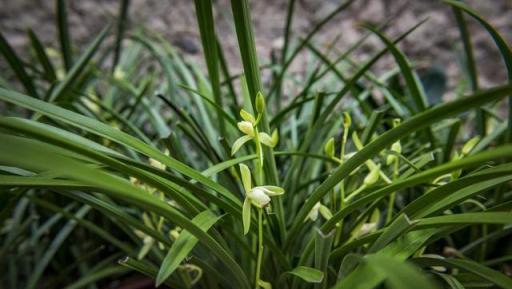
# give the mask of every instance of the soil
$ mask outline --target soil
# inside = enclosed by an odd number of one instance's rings
[[[440,1],[434,0],[357,0],[345,11],[341,13],[320,31],[313,41],[318,48],[325,48],[334,39],[338,39],[335,46],[339,51],[343,51],[362,36],[366,31],[357,24],[364,22],[381,23],[395,14],[396,19],[385,32],[388,36],[395,36],[411,27],[424,18],[428,18],[427,22],[402,42],[401,47],[410,58],[421,67],[439,67],[447,73],[450,87],[454,86],[459,75],[461,44],[451,9]],[[203,62],[200,43],[192,0],[132,0],[130,8],[130,28],[135,29],[140,26],[146,26],[161,32],[192,61]],[[26,27],[31,27],[46,45],[58,49],[55,25],[55,12],[54,1],[12,0],[0,0],[0,30],[17,51],[26,51],[28,39],[25,32]],[[89,41],[108,23],[114,21],[118,11],[119,1],[103,0],[71,1],[67,1],[69,13],[68,20],[74,43],[79,47]],[[283,44],[283,31],[288,0],[252,0],[251,5],[258,52],[261,58],[260,63],[268,63],[272,49]],[[470,20],[469,24],[480,76],[479,80],[482,87],[487,87],[497,83],[502,83],[506,78],[506,72],[502,64],[501,58],[491,38],[477,22]],[[241,71],[236,38],[233,27],[229,0],[214,0],[218,34],[233,74]],[[336,0],[297,0],[293,25],[293,35],[298,37],[306,35],[316,23],[335,8],[342,1]],[[512,0],[481,1],[475,0],[465,1],[489,20],[510,43],[512,39]],[[381,47],[382,43],[375,37],[371,37],[354,55],[354,59],[363,59]],[[300,57],[292,67],[292,71],[301,72],[308,57]],[[395,65],[389,57],[379,62],[379,68],[385,68]],[[0,67],[5,67],[5,60],[0,58]]]

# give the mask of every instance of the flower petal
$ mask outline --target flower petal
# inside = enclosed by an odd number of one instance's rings
[[[329,208],[321,204],[319,208],[319,211],[322,216],[327,220],[331,219],[333,215]]]
[[[261,208],[265,207],[269,202],[270,204],[270,198],[266,193],[261,187],[253,187],[247,194],[247,196],[255,206]]]
[[[254,125],[256,121],[256,120],[252,114],[248,112],[241,108],[240,115],[244,121],[247,121]]]
[[[333,158],[335,154],[334,139],[332,136],[325,145],[324,147],[324,151],[328,157]]]
[[[231,153],[232,156],[248,141],[252,139],[253,139],[253,137],[248,135],[246,135],[239,138],[234,142],[232,146]]]
[[[272,140],[272,137],[266,133],[262,132],[261,132],[258,134],[260,142],[267,146],[272,147],[273,147],[277,144]]]
[[[377,182],[379,180],[380,174],[380,164],[373,168],[372,168],[368,174],[364,179],[364,185],[368,186],[373,184]]]
[[[279,140],[279,133],[277,129],[274,129],[271,136],[272,140],[272,141],[274,144],[274,146],[278,144]]]
[[[242,210],[243,220],[243,224],[244,234],[245,236],[248,232],[250,228],[251,222],[251,201],[250,199],[246,197],[244,201]]]
[[[246,194],[250,191],[252,187],[251,178],[251,174],[250,170],[248,166],[244,164],[240,164],[240,169],[243,186],[246,193]]]
[[[254,136],[254,128],[252,123],[248,121],[240,121],[242,122],[238,122],[237,125],[240,131],[247,135],[252,136]]]
[[[262,190],[269,196],[278,196],[284,194],[284,192],[285,192],[283,188],[276,186],[257,186],[259,187],[254,187]]]
[[[318,219],[319,211],[321,205],[320,202],[317,202],[312,209],[311,209],[306,218],[306,220],[309,219],[312,221],[316,221]]]

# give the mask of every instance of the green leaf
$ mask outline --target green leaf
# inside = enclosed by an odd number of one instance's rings
[[[117,21],[117,28],[115,42],[114,47],[114,51],[111,71],[114,73],[120,60],[125,29],[128,21],[128,15],[130,0],[122,0],[119,7],[119,13]]]
[[[26,284],[25,289],[33,289],[38,287],[38,283],[44,272],[46,268],[50,263],[54,256],[62,245],[66,240],[76,226],[76,220],[69,220],[66,225],[61,228],[59,232],[55,237],[48,248],[46,248],[44,255],[39,259],[36,266],[33,270]],[[75,214],[75,218],[82,218],[90,211],[90,207],[84,204]]]
[[[415,218],[427,216],[436,212],[440,212],[451,207],[478,193],[489,189],[512,179],[512,166],[508,165],[502,165],[489,169],[483,170],[474,174],[461,178],[431,191],[427,194],[421,196],[406,206],[402,211],[403,212],[410,215]]]
[[[150,146],[136,138],[98,121],[43,101],[37,100],[16,92],[0,88],[0,99],[6,101],[10,102],[72,125],[113,141],[142,153],[189,177],[197,180],[209,187],[220,193],[227,198],[234,204],[239,204],[241,209],[241,202],[232,195],[227,189],[203,175],[199,172],[180,162],[175,159],[168,156],[151,146]]]
[[[127,257],[118,261],[120,265],[131,269],[153,279],[156,277],[158,268],[150,262],[142,260],[138,260],[131,258]],[[174,282],[170,281],[165,282],[167,286],[179,288],[181,286]]]
[[[243,221],[244,235],[246,235],[249,231],[251,223],[251,202],[249,198],[245,198],[243,205],[242,212]]]
[[[93,272],[91,272],[75,281],[71,284],[62,289],[77,289],[86,287],[87,285],[91,285],[96,284],[100,280],[104,279],[108,277],[113,278],[118,278],[122,275],[129,273],[130,270],[128,268],[117,265],[113,265]]]
[[[375,253],[386,246],[397,238],[403,235],[408,229],[412,227],[413,224],[405,214],[402,214],[392,222],[389,226],[384,229],[384,231],[368,250],[368,253]]]
[[[332,288],[335,289],[369,289],[373,288],[383,281],[385,281],[389,288],[400,289],[408,289],[412,288],[425,289],[439,288],[435,284],[422,273],[413,265],[393,257],[381,254],[367,255],[364,259],[364,263],[360,265],[351,273],[345,278],[341,280]]]
[[[365,27],[378,36],[386,45],[398,64],[403,75],[409,91],[418,111],[424,111],[428,107],[425,96],[423,94],[421,89],[419,88],[420,84],[415,77],[414,73],[411,68],[405,56],[393,43],[393,42],[384,35],[369,25]]]
[[[153,212],[175,223],[195,236],[215,255],[223,262],[232,274],[238,285],[244,288],[249,288],[249,284],[244,272],[222,245],[196,225],[186,216],[159,198],[133,186],[127,181],[106,172],[60,154],[61,149],[40,142],[30,141],[26,139],[2,134],[2,142],[0,142],[0,163],[21,167],[36,171],[46,171],[51,170],[63,176],[82,181],[90,185],[102,188],[102,192],[106,193],[111,196],[140,207],[147,211]],[[26,158],[19,158],[18,155],[24,155]]]
[[[156,279],[156,287],[157,287],[164,283],[167,278],[173,273],[192,250],[199,240],[186,230],[181,232],[178,238],[172,246],[163,261],[157,276]],[[219,220],[222,216],[217,216],[208,210],[199,214],[191,220],[192,222],[205,232]]]
[[[500,159],[500,158],[512,155],[512,146],[505,146],[470,156],[460,160],[444,164],[422,172],[411,177],[405,177],[364,197],[355,201],[344,208],[335,213],[332,219],[328,220],[322,227],[322,230],[328,231],[335,227],[336,223],[355,210],[366,204],[370,203],[391,193],[401,189],[419,184],[439,176],[458,169],[472,166],[476,166],[493,159]],[[411,214],[415,212],[413,212],[407,212]]]
[[[442,266],[450,268],[455,268],[470,272],[471,273],[491,282],[501,288],[508,289],[512,289],[512,281],[509,276],[497,271],[491,269],[485,266],[479,264],[471,260],[446,259],[423,257],[418,258],[414,258],[414,262],[420,266],[424,267],[429,266]]]
[[[493,39],[497,46],[500,52],[506,66],[508,74],[508,83],[512,85],[512,50],[507,42],[498,32],[491,24],[484,19],[475,11],[459,1],[447,0],[442,0],[446,3],[452,6],[456,9],[462,10],[468,14],[476,20],[486,29]],[[512,95],[509,95],[508,123],[507,138],[508,141],[512,140]]]
[[[482,212],[478,213],[468,213],[448,215],[439,216],[426,218],[418,220],[417,227],[420,228],[425,228],[441,226],[446,225],[460,225],[483,224],[512,224],[512,213],[508,212]]]
[[[213,92],[213,97],[217,106],[217,116],[219,123],[219,133],[223,136],[226,134],[225,127],[222,115],[222,110],[223,104],[221,96],[219,69],[218,50],[215,31],[215,22],[213,18],[213,5],[211,0],[195,0],[196,14],[203,47],[204,55]]]
[[[97,51],[100,45],[106,37],[110,29],[109,25],[100,32],[100,33],[89,46],[74,65],[69,67],[69,72],[66,76],[55,88],[48,99],[49,102],[57,102],[65,98],[69,98],[72,90],[77,81],[84,71],[94,55]],[[65,0],[57,0],[59,3]],[[70,65],[72,63],[66,63]]]
[[[478,72],[474,55],[474,50],[473,46],[471,42],[471,34],[468,29],[466,20],[465,19],[462,10],[456,7],[452,7],[452,8],[459,31],[463,45],[465,58],[463,63],[465,70],[467,76],[471,86],[471,91],[476,91],[479,89],[478,76]],[[477,130],[480,135],[485,136],[487,128],[486,127],[486,119],[484,110],[480,109],[477,109],[477,114],[476,118],[477,124]]]
[[[457,114],[468,109],[480,106],[480,105],[500,99],[508,95],[511,88],[509,85],[500,87],[477,93],[471,96],[435,107],[419,114],[403,122],[398,126],[384,133],[374,140],[353,156],[346,161],[338,168],[319,186],[315,190],[300,210],[295,219],[289,234],[289,239],[293,239],[296,235],[301,224],[300,220],[304,220],[309,212],[317,202],[335,186],[355,169],[369,159],[401,138],[427,126],[435,122]],[[334,224],[340,220],[334,217],[326,223]]]
[[[71,41],[70,34],[68,29],[69,25],[67,18],[66,0],[56,0],[57,22],[57,26],[62,56],[64,65],[67,71],[71,70],[73,65]]]
[[[321,230],[315,229],[314,236],[314,251],[315,249],[314,262],[315,267],[321,272],[326,275],[328,274],[328,268],[329,258],[332,247],[334,241],[335,233],[334,231],[324,234]],[[322,280],[318,281],[322,283]]]
[[[1,32],[0,35],[0,52],[11,67],[28,94],[32,96],[37,98],[38,94],[36,90],[32,79],[27,73],[25,69],[22,61],[17,55],[5,38]]]
[[[55,70],[46,52],[44,47],[34,32],[30,29],[28,29],[28,35],[32,46],[36,54],[36,56],[40,63],[43,68],[45,74],[45,78],[51,83],[57,81],[57,78]]]
[[[290,271],[286,272],[289,274],[296,276],[309,283],[321,283],[324,277],[324,273],[323,272],[316,269],[310,267],[300,266],[299,266]]]

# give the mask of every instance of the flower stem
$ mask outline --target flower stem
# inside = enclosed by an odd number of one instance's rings
[[[343,133],[340,151],[340,166],[343,164],[345,156],[345,151],[349,128],[345,126]],[[340,200],[340,204],[339,210],[343,209],[345,205],[345,197],[346,199],[345,192],[345,181],[343,178],[339,184]],[[335,246],[339,244],[343,230],[343,218],[338,224],[336,228],[336,233],[334,243]],[[337,211],[336,209],[333,211]]]
[[[255,289],[259,288],[260,275],[261,271],[261,266],[263,254],[263,210],[262,208],[258,208],[258,250],[257,261],[255,279]]]
[[[395,201],[396,193],[397,192],[392,192],[390,195],[390,197],[388,205],[388,209],[387,214],[386,223],[388,223],[390,222],[392,218],[392,214]],[[398,158],[394,161],[393,180],[394,181],[397,179],[398,175],[399,166],[399,162]]]
[[[254,140],[256,148],[256,153],[257,157],[256,162],[256,177],[257,183],[258,185],[262,185],[264,180],[263,173],[263,155],[261,143],[259,137],[259,132],[257,128],[255,128],[255,135]]]

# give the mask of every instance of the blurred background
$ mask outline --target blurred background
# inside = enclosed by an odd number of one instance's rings
[[[385,31],[386,35],[395,36],[428,17],[427,22],[401,42],[400,46],[419,68],[420,74],[433,72],[444,75],[448,92],[453,91],[457,83],[462,49],[458,30],[450,7],[437,0],[414,1],[410,0],[358,0],[322,29],[312,42],[323,50],[334,43],[333,55],[339,54],[360,38],[366,32],[357,25],[366,22],[382,25],[390,17],[397,16],[398,21],[390,22]],[[134,31],[141,26],[148,27],[164,34],[188,59],[199,63],[203,61],[193,2],[189,0],[132,0],[130,4],[130,30]],[[0,29],[19,54],[24,55],[28,42],[25,29],[30,26],[47,46],[58,49],[54,1],[12,0],[0,0]],[[94,38],[103,27],[114,20],[119,11],[119,1],[107,0],[70,1],[68,5],[70,32],[76,46],[82,47]],[[273,48],[281,46],[286,14],[287,0],[259,0],[251,1],[257,46],[261,64],[269,63]],[[490,37],[476,22],[466,17],[469,23],[479,71],[481,88],[504,82],[504,69],[495,69],[496,63],[501,63],[500,57]],[[306,35],[318,21],[342,2],[338,0],[297,0],[292,35],[298,37]],[[215,14],[218,25],[218,34],[232,73],[237,73],[241,70],[236,39],[228,0],[217,0]],[[494,25],[503,36],[512,42],[512,0],[495,0],[491,1],[467,0],[466,2]],[[373,35],[364,45],[353,54],[354,60],[361,60],[380,48],[383,44]],[[311,54],[304,53],[294,63],[291,70],[297,73],[303,72],[308,61],[312,60]],[[388,57],[380,61],[376,68],[387,69],[395,63]],[[0,67],[6,68],[4,59],[0,59]]]

